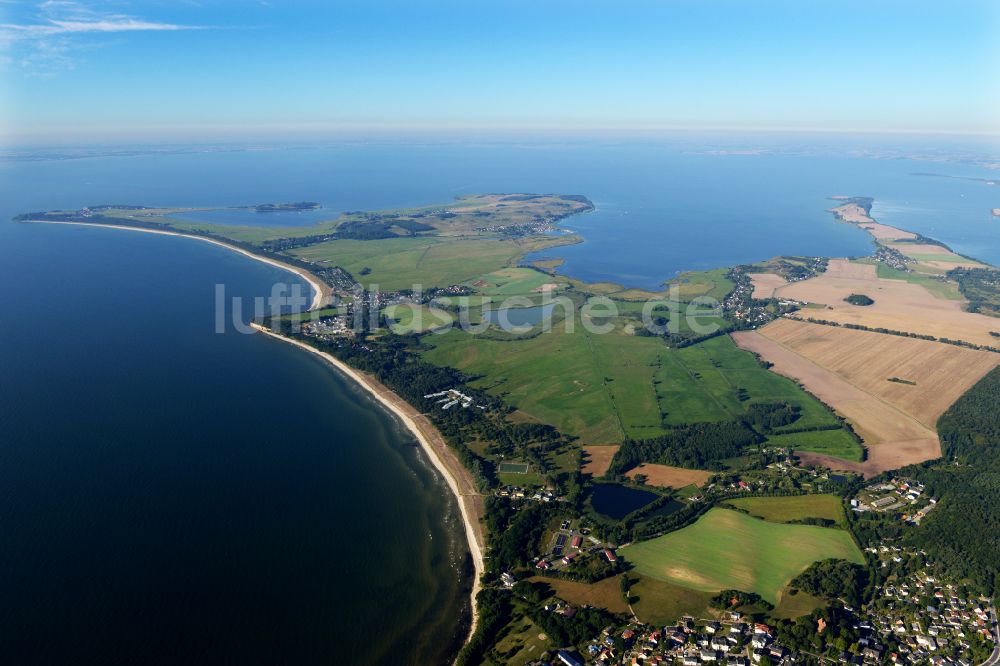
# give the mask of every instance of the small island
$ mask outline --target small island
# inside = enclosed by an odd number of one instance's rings
[[[318,202],[302,201],[304,202],[280,203],[269,203],[259,204],[253,207],[256,212],[261,213],[288,211],[297,211],[316,210],[322,207]]]

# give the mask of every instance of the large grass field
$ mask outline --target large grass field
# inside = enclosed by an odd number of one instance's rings
[[[575,332],[569,333],[557,323],[551,331],[526,340],[491,340],[456,329],[445,334],[426,339],[424,357],[430,362],[454,367],[479,377],[472,385],[501,396],[526,414],[541,422],[553,424],[564,433],[581,437],[584,444],[620,442],[626,432],[633,437],[651,436],[662,432],[652,381],[653,364],[666,347],[658,338],[624,335],[621,330],[602,336],[585,331],[577,318]]]
[[[748,511],[750,515],[768,521],[785,523],[810,518],[818,518],[831,520],[841,525],[845,525],[846,519],[841,498],[828,494],[816,495],[738,498],[724,503]]]
[[[389,327],[393,332],[400,335],[410,333],[422,333],[453,324],[454,318],[449,312],[436,308],[424,305],[408,304],[399,304],[387,307],[384,312],[387,316],[396,322]]]
[[[663,434],[665,425],[738,419],[749,402],[788,402],[802,409],[796,428],[839,424],[833,413],[791,381],[761,368],[752,355],[738,348],[725,335],[682,349],[669,348],[660,338],[629,335],[621,317],[610,334],[587,333],[578,320],[572,334],[556,323],[551,332],[520,340],[492,340],[458,330],[425,339],[424,359],[437,364],[454,367],[478,377],[472,385],[502,396],[525,414],[541,422],[553,424],[563,432],[581,438],[583,445],[621,442],[624,437],[643,439]],[[858,458],[862,450],[845,430],[823,436],[830,441],[826,448],[837,446]]]
[[[481,276],[467,284],[481,294],[498,297],[504,297],[518,295],[533,295],[539,293],[543,285],[550,284],[565,285],[564,279],[551,276],[537,270],[521,267],[509,267]]]
[[[663,361],[656,374],[658,396],[668,424],[679,425],[688,423],[730,420],[743,415],[746,402],[786,402],[800,408],[800,418],[791,426],[797,428],[833,425],[840,424],[831,410],[803,391],[792,381],[763,369],[752,355],[736,347],[729,336],[720,336],[692,346],[674,350],[663,356]],[[746,393],[742,401],[740,388]]]
[[[851,461],[861,461],[863,454],[862,445],[844,429],[818,431],[773,435],[768,438],[768,443],[774,446],[817,453]]]
[[[512,240],[460,240],[437,237],[408,237],[377,240],[334,240],[294,250],[290,253],[311,262],[342,267],[350,273],[367,288],[377,284],[383,290],[411,289],[417,284],[423,288],[448,286],[468,282],[506,267],[523,254],[552,244],[544,239]]]
[[[621,556],[635,567],[639,574],[703,592],[717,592],[727,588],[755,592],[775,604],[782,591],[792,579],[814,562],[832,557],[862,563],[863,557],[848,532],[841,529],[767,522],[732,510],[714,508],[692,525],[655,539],[634,544],[620,551]]]

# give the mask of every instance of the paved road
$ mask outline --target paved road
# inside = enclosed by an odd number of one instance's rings
[[[1000,665],[1000,624],[997,624],[996,619],[996,612],[994,607],[991,607],[991,618],[994,623],[993,627],[995,642],[995,646],[994,650],[988,659],[979,666],[996,666]]]

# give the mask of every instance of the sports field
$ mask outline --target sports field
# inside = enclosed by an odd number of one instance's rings
[[[793,578],[814,562],[832,557],[862,563],[864,558],[847,531],[841,529],[767,522],[732,510],[714,508],[692,525],[652,540],[634,544],[620,550],[621,557],[633,564],[639,574],[697,590],[715,592],[725,589],[736,589],[755,592],[775,604],[781,592]]]
[[[831,520],[841,525],[845,523],[846,519],[841,499],[833,494],[816,495],[763,497],[738,498],[724,503],[748,511],[750,515],[767,521],[784,523],[809,518],[818,518]]]
[[[528,463],[512,462],[500,462],[498,469],[499,473],[522,474],[526,474],[529,469]]]

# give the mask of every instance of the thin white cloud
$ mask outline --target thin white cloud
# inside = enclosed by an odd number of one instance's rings
[[[50,19],[46,23],[30,24],[0,24],[0,38],[17,39],[40,38],[65,34],[102,33],[111,33],[137,31],[170,31],[200,29],[200,26],[190,26],[146,21],[124,16],[111,16],[97,20],[64,20]]]
[[[154,21],[116,12],[104,11],[74,0],[47,0],[35,6],[34,16],[21,21],[0,24],[0,50],[9,51],[0,62],[0,66],[15,66],[32,76],[50,76],[60,70],[71,69],[74,65],[72,53],[82,48],[95,48],[93,41],[84,39],[86,35],[120,33],[162,32],[205,29],[205,26],[185,25]]]

